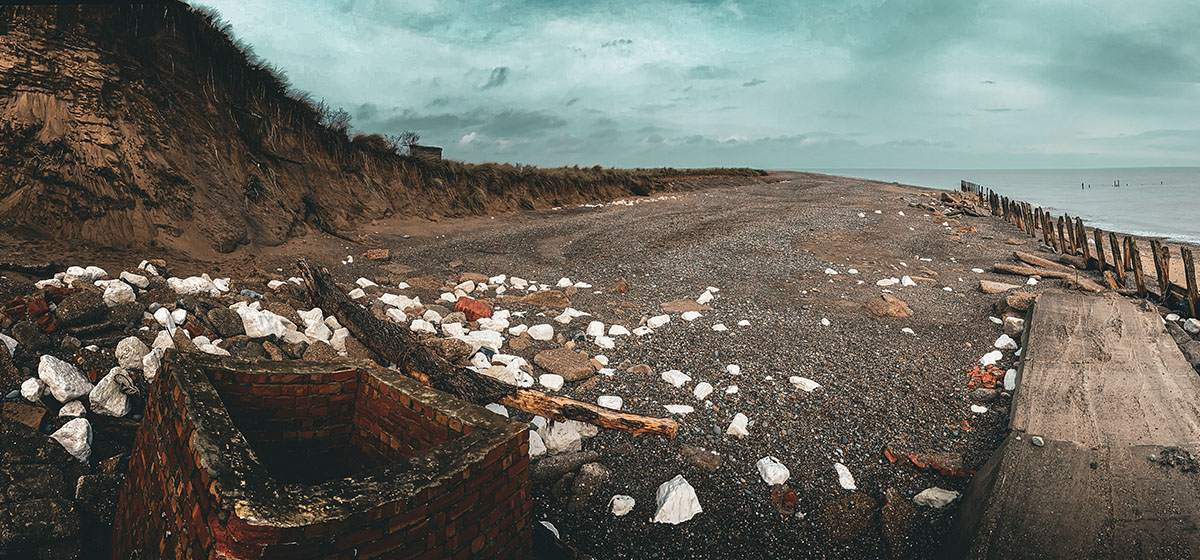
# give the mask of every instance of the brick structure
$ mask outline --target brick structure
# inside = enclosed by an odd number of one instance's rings
[[[411,156],[430,160],[441,160],[442,158],[443,151],[442,147],[418,145],[415,144],[409,147],[409,153]]]
[[[529,558],[532,550],[528,433],[525,427],[430,388],[390,370],[359,362],[264,362],[171,353],[154,382],[118,505],[113,559],[186,558]]]

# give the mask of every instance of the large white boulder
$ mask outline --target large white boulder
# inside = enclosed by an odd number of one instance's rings
[[[88,394],[93,388],[93,384],[76,367],[53,356],[48,354],[41,357],[38,370],[38,376],[46,385],[48,391],[61,403],[65,403]]]
[[[77,418],[68,422],[49,436],[57,441],[73,456],[87,464],[91,452],[92,436],[92,429],[87,419]]]
[[[652,521],[658,523],[678,524],[689,520],[703,511],[694,489],[681,474],[660,485],[656,494],[657,510]]]
[[[529,451],[531,457],[538,457],[547,454],[547,448],[543,440],[538,432],[534,430],[529,430]]]
[[[272,313],[255,309],[248,306],[243,306],[235,310],[241,318],[246,335],[250,338],[282,338],[286,333],[287,329],[279,317]]]
[[[168,278],[167,282],[169,287],[175,291],[179,296],[192,295],[219,296],[223,292],[214,284],[205,278],[193,276],[185,279],[181,279],[174,277]]]
[[[146,289],[149,285],[149,279],[145,276],[132,273],[124,270],[120,275],[121,279],[136,287]]]
[[[162,358],[164,353],[164,349],[158,348],[154,348],[142,358],[142,372],[144,379],[148,382],[153,382],[161,365]]]
[[[131,336],[123,339],[116,346],[115,353],[119,366],[127,370],[142,370],[142,359],[152,350],[137,337]]]
[[[22,397],[31,402],[38,402],[45,393],[45,384],[39,378],[29,378],[23,382],[20,389]]]
[[[106,416],[122,417],[130,412],[130,404],[128,396],[120,390],[123,385],[132,385],[127,372],[119,367],[111,369],[109,373],[102,378],[89,393],[89,404],[92,411]]]
[[[104,289],[102,299],[109,308],[124,303],[132,302],[136,300],[136,294],[132,286],[121,280],[104,280],[95,282],[96,285]]]
[[[552,325],[546,324],[539,324],[528,328],[528,333],[534,340],[545,341],[551,340],[554,335],[554,329]]]

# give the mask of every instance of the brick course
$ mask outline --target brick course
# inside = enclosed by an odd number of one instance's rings
[[[453,557],[530,558],[532,497],[529,490],[528,432],[524,427],[390,371],[364,363],[261,362],[171,353],[153,385],[118,505],[113,558],[225,558],[232,559],[301,558],[449,558]]]

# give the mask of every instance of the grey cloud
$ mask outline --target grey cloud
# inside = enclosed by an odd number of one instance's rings
[[[748,81],[742,84],[743,87],[751,87],[766,83],[766,81],[758,78],[753,79]]]
[[[480,89],[485,90],[502,86],[508,81],[510,71],[508,67],[501,66],[493,69],[488,80]]]
[[[481,131],[495,137],[518,137],[522,135],[540,133],[548,130],[566,127],[567,123],[564,119],[545,112],[533,111],[507,110],[492,116],[480,127]]]
[[[733,76],[734,72],[727,68],[709,65],[700,65],[689,68],[686,74],[686,78],[698,80],[712,80],[725,79]]]

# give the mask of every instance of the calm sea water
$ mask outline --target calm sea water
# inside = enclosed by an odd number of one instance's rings
[[[1200,243],[1200,167],[1163,167],[1155,168],[1056,169],[1044,170],[956,170],[864,169],[813,170],[817,172],[958,191],[960,179],[988,187],[1004,196],[1049,208],[1057,215],[1065,213],[1083,218],[1086,223],[1108,230],[1137,235],[1157,236],[1190,243]]]

